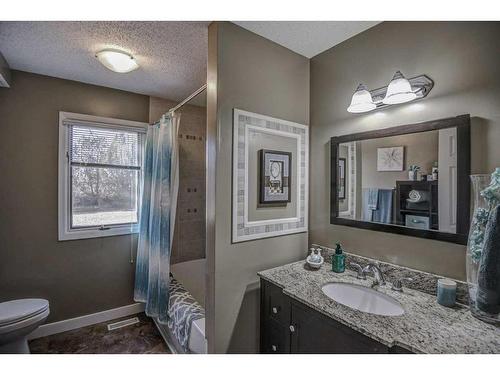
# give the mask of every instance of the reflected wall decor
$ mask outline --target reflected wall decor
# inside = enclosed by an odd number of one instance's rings
[[[346,185],[345,174],[346,162],[346,158],[339,158],[339,163],[338,161],[339,167],[339,172],[338,170],[339,176],[338,199],[342,199],[342,200],[346,198]]]
[[[377,149],[377,172],[388,171],[404,171],[404,146],[398,146],[396,147],[386,147]]]
[[[308,207],[308,145],[309,141],[308,126],[241,110],[234,109],[233,137],[232,238],[232,243],[307,231]]]

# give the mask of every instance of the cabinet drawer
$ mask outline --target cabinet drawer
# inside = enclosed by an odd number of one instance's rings
[[[265,336],[262,342],[263,347],[261,349],[261,353],[278,354],[282,354],[289,353],[290,347],[289,343],[290,333],[289,328],[281,325],[271,320],[270,320],[265,323],[264,328],[264,334]]]
[[[281,324],[287,326],[289,325],[290,315],[290,303],[288,297],[283,294],[282,289],[275,285],[264,280],[261,280],[261,284],[263,296],[263,307],[264,317],[267,321],[269,319]]]
[[[413,215],[406,215],[405,221],[405,225],[410,228],[423,229],[427,230],[430,229],[429,222],[429,217]]]

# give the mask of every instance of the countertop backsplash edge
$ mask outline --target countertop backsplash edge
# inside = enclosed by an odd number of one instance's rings
[[[405,277],[410,277],[413,281],[405,284],[406,287],[433,295],[437,295],[437,280],[443,278],[451,279],[457,283],[457,290],[456,294],[457,302],[466,305],[468,304],[468,290],[467,283],[463,281],[450,278],[411,268],[390,263],[344,251],[346,258],[346,268],[353,271],[357,270],[349,264],[356,263],[364,267],[369,263],[374,262],[378,264],[382,271],[386,280],[391,283],[395,280]],[[317,244],[312,244],[311,247],[318,247],[322,249],[322,255],[327,263],[331,263],[331,257],[335,251],[333,248]]]

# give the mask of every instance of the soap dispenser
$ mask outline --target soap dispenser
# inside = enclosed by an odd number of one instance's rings
[[[341,244],[337,242],[334,255],[332,255],[332,271],[338,273],[343,273],[345,270],[345,255],[343,254],[343,250]]]
[[[320,256],[316,253],[316,249],[311,247],[310,249],[310,253],[309,260],[314,263],[319,263],[320,261]]]

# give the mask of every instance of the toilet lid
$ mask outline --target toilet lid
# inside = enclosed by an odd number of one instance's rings
[[[9,324],[21,320],[26,319],[32,316],[40,313],[48,309],[49,305],[48,301],[44,299],[36,299],[23,299],[4,302],[0,304],[0,326]]]

